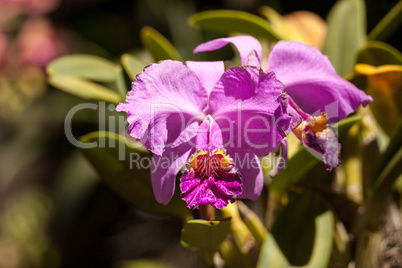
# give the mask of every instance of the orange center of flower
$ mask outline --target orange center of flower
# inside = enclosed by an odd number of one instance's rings
[[[217,149],[213,152],[209,153],[203,150],[198,150],[192,157],[189,162],[189,171],[193,170],[201,179],[212,177],[218,178],[220,175],[229,171],[233,168],[232,159],[226,156],[226,151],[223,149]]]
[[[308,130],[316,134],[317,133],[324,131],[327,127],[328,123],[328,121],[327,117],[325,113],[321,113],[321,115],[319,116],[314,116],[310,117],[308,121],[304,121],[300,123],[298,127],[293,130],[293,133],[301,140],[302,140],[306,130]]]

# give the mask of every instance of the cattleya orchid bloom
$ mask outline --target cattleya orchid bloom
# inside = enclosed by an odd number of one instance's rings
[[[274,72],[277,78],[284,84],[288,102],[288,111],[292,116],[292,129],[295,135],[308,147],[322,156],[323,161],[329,171],[340,164],[339,157],[340,147],[336,131],[329,125],[337,122],[356,110],[361,105],[365,106],[374,100],[362,91],[338,75],[327,57],[320,52],[317,48],[294,41],[280,41],[274,45],[268,59],[267,73]],[[235,43],[240,36],[230,38],[221,38],[204,43],[195,48],[194,53],[219,49],[229,43]],[[261,46],[254,38],[248,37],[256,41],[248,42],[250,51],[261,51]],[[261,68],[260,59],[260,54],[256,53],[253,62],[255,66]],[[286,141],[281,141],[284,146],[283,157],[287,158],[287,152]]]
[[[184,63],[178,61],[166,60],[150,65],[137,75],[125,102],[118,105],[116,111],[126,111],[129,124],[128,133],[141,141],[154,155],[151,164],[151,180],[155,196],[158,202],[167,204],[174,194],[176,174],[185,166],[180,185],[182,199],[186,201],[189,208],[194,209],[206,205],[211,205],[217,209],[221,209],[237,198],[258,199],[263,185],[263,175],[258,156],[264,156],[277,149],[286,135],[291,131],[290,125],[291,117],[287,112],[287,101],[283,92],[283,84],[278,80],[273,72],[264,72],[257,65],[262,50],[252,50],[259,44],[256,39],[246,36],[230,38],[241,54],[243,66],[224,70],[224,62],[198,62],[188,61]]]

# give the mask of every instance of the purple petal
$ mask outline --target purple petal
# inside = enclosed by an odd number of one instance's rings
[[[261,46],[258,40],[253,37],[249,36],[245,36],[239,35],[241,36],[237,36],[217,39],[206,42],[199,45],[194,49],[193,53],[196,54],[200,52],[216,50],[230,43],[234,45],[239,52],[241,59],[242,65],[249,65],[258,63],[258,68],[261,64],[260,63],[262,52]],[[249,55],[254,50],[257,57],[257,62],[253,60],[249,62]]]
[[[206,118],[199,127],[196,139],[196,149],[199,150],[203,150],[207,152],[212,152],[216,150],[214,149],[222,149],[223,147],[222,134],[220,129],[218,125],[213,119],[211,116],[207,116]]]
[[[287,100],[282,96],[283,90],[283,84],[276,78],[274,73],[264,73],[260,68],[247,66],[231,68],[225,72],[210,94],[210,100],[209,107],[214,118],[222,131],[225,148],[247,148],[251,150],[259,156],[264,156],[278,148],[280,142],[290,130],[290,117],[287,112]]]
[[[175,141],[186,127],[189,121],[194,117],[204,117],[203,110],[207,104],[207,94],[196,74],[189,68],[182,63],[177,61],[167,60],[146,67],[143,72],[138,75],[132,85],[132,90],[128,93],[126,102],[118,105],[116,111],[126,111],[129,124],[129,133],[134,137],[143,141],[145,146],[157,155],[161,155],[163,152],[167,143],[171,143]]]
[[[186,61],[186,65],[197,75],[200,80],[201,84],[203,85],[207,92],[209,94],[216,83],[217,83],[221,76],[224,72],[224,62],[222,61],[210,62],[204,62]]]
[[[228,152],[233,158],[237,168],[242,176],[242,194],[238,196],[238,198],[249,199],[255,200],[259,198],[263,187],[264,182],[263,177],[263,172],[258,158],[253,152],[245,150],[232,149],[228,149]]]
[[[173,148],[167,148],[161,156],[157,155],[154,155],[151,164],[151,179],[154,193],[156,200],[160,203],[164,204],[168,204],[174,194],[176,176],[177,174],[185,164],[187,160],[191,154],[195,149],[188,143],[182,143],[179,147]]]
[[[290,95],[301,109],[310,114],[319,114],[322,112],[326,112],[329,118],[330,122],[336,122],[353,112],[361,105],[365,106],[372,101],[372,98],[344,79],[337,74],[327,57],[320,52],[317,48],[293,41],[280,41],[274,47],[270,54],[268,62],[268,71],[274,71],[278,79],[284,83],[285,87],[285,92]],[[334,105],[338,107],[333,109]],[[327,108],[332,105],[332,108]]]
[[[272,177],[278,176],[277,175],[284,169],[285,169],[288,159],[288,151],[287,140],[285,137],[281,142],[281,153],[279,157],[280,157],[276,167],[268,174]]]
[[[328,125],[324,131],[317,133],[307,130],[305,130],[305,134],[302,140],[304,144],[314,151],[322,156],[322,159],[325,165],[327,170],[330,171],[334,168],[340,165],[339,155],[340,153],[340,145],[337,133],[335,129]]]
[[[234,203],[237,195],[241,194],[242,190],[242,186],[241,177],[236,168],[232,163],[232,159],[224,154],[224,151],[212,154],[206,154],[203,152],[198,151],[190,159],[188,166],[181,179],[180,187],[182,192],[181,197],[187,202],[187,206],[192,209],[200,208],[199,206],[211,205],[217,209],[220,209],[226,206],[229,202]]]

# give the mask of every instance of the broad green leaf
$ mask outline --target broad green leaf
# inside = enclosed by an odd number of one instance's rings
[[[394,31],[398,29],[399,26],[402,22],[402,1],[399,1],[386,15],[374,28],[369,34],[368,37],[371,40],[386,40]]]
[[[365,32],[366,32],[365,4],[363,0],[340,0],[333,6],[327,18],[328,28],[328,32],[322,52],[328,56],[338,74],[344,76],[352,72],[358,50],[362,47],[366,40]]]
[[[257,268],[265,268],[269,267],[282,268],[289,268],[290,264],[286,257],[281,250],[272,234],[269,233],[266,238],[263,244],[262,248],[260,252],[258,261],[257,266]]]
[[[294,198],[283,209],[278,216],[273,226],[271,233],[265,240],[260,256],[257,267],[289,267],[290,265],[300,267],[327,267],[331,254],[333,240],[334,224],[334,217],[331,211],[327,210],[325,202],[318,193],[310,193],[306,192]]]
[[[368,41],[364,46],[358,53],[357,62],[362,63],[369,64],[374,66],[387,65],[402,65],[402,54],[398,50],[391,46],[385,43],[378,41]]]
[[[237,32],[251,35],[273,41],[277,41],[282,39],[270,26],[269,22],[260,17],[243,11],[227,10],[211,10],[198,13],[189,18],[189,23],[193,25],[208,31],[227,34]]]
[[[122,100],[120,95],[113,91],[103,86],[98,84],[79,77],[67,75],[56,74],[49,76],[48,81],[51,85],[57,88],[67,92],[74,95],[87,99],[91,99],[105,101],[112,103],[118,104]]]
[[[81,77],[100,82],[114,82],[116,79],[118,70],[120,66],[110,61],[100,57],[92,55],[80,54],[76,54],[74,55],[69,55],[58,58],[49,63],[47,67],[47,72],[50,76],[61,75],[67,75]]]
[[[136,75],[143,71],[143,70],[146,65],[146,64],[141,61],[134,56],[129,54],[123,54],[121,58],[122,63],[125,70],[130,78],[131,81],[134,81]]]
[[[367,94],[373,97],[374,102],[370,104],[371,111],[372,110],[377,122],[390,137],[395,129],[402,114],[402,65],[387,65],[376,67],[366,64],[356,64],[355,69],[358,73],[367,76],[366,90]]]
[[[138,142],[129,142],[123,137],[111,132],[92,132],[80,138],[80,142],[94,145],[94,148],[84,149],[80,149],[81,153],[88,159],[103,180],[118,194],[124,198],[137,208],[148,212],[175,215],[184,219],[190,211],[185,207],[185,203],[181,200],[177,191],[168,205],[164,205],[157,202],[154,196],[151,183],[150,174],[151,154]]]
[[[180,55],[173,45],[162,35],[152,27],[147,26],[142,28],[140,34],[141,40],[143,45],[153,57],[156,62],[162,60],[170,59],[174,60],[183,61]]]
[[[289,185],[297,182],[310,170],[317,165],[320,161],[316,158],[311,155],[304,147],[299,152],[294,155],[287,163],[286,168],[283,170],[275,177],[273,179],[269,186],[275,193],[279,195],[285,191]]]
[[[303,147],[287,162],[287,167],[283,170],[274,178],[269,186],[276,194],[280,195],[291,184],[295,183],[299,181],[315,166],[320,163],[320,160],[314,157]],[[342,120],[337,124],[333,126],[338,130],[338,132],[341,137],[350,127],[361,120],[362,116],[360,115],[356,115]]]
[[[210,221],[202,220],[191,220],[187,222],[184,226],[182,230],[181,239],[181,243],[183,246],[192,248],[199,251],[208,252],[214,252],[218,250],[220,245],[226,237],[230,230],[230,218],[226,218],[226,219]]]
[[[327,267],[330,260],[333,243],[333,238],[335,225],[335,221],[333,213],[329,210],[320,215],[315,218],[315,234],[313,250],[312,254],[308,263],[306,267],[312,268],[319,267]]]

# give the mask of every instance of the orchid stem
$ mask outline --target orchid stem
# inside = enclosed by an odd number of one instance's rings
[[[200,206],[199,210],[199,214],[200,218],[205,220],[210,221],[215,219],[215,207],[214,209],[211,205],[207,205],[205,206]]]

